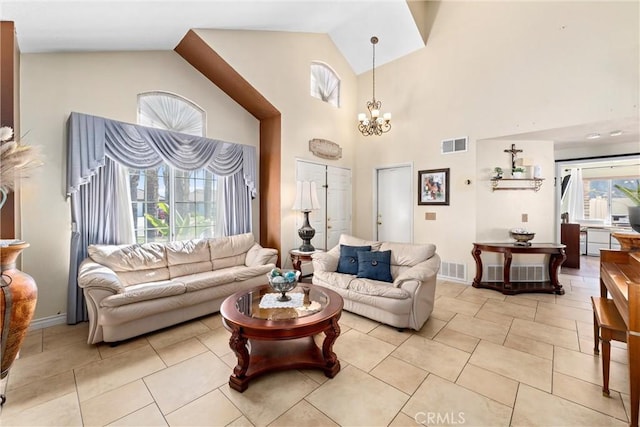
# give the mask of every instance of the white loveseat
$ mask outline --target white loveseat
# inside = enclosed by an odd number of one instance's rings
[[[265,248],[256,243],[252,233],[217,238],[127,245],[93,245],[88,248],[89,257],[82,262],[79,269],[78,282],[85,295],[89,317],[89,332],[88,343],[116,342],[218,311],[223,300],[234,292],[266,283],[266,275],[275,265],[278,250]]]
[[[400,329],[407,328],[418,330],[424,325],[433,310],[437,273],[440,267],[440,259],[433,244],[412,244],[374,241],[368,241],[347,235],[342,235],[337,246],[327,252],[312,254],[312,260],[314,271],[312,280],[313,284],[329,288],[340,294],[344,300],[344,309]],[[354,246],[371,246],[372,251],[391,251],[390,260],[390,269],[392,282],[387,282],[365,278],[359,278],[355,275],[337,272],[340,257],[341,245]]]

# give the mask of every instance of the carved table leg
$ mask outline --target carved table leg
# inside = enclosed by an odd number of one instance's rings
[[[477,287],[478,287],[482,279],[483,270],[483,266],[481,258],[481,250],[478,248],[474,246],[474,248],[472,252],[472,255],[475,261],[476,265],[476,274],[474,280],[473,278],[472,286]]]
[[[291,255],[292,265],[294,269],[294,270],[301,271],[301,264],[302,260],[300,256],[295,255]]]
[[[511,290],[512,286],[510,280],[510,268],[512,261],[512,254],[510,250],[504,252],[503,276],[504,290]]]
[[[244,378],[249,366],[249,362],[250,358],[247,346],[247,339],[241,333],[241,328],[240,328],[232,324],[232,334],[230,340],[230,347],[236,355],[238,362],[237,366],[234,368],[233,373],[229,380],[229,384],[232,389],[242,392],[248,387],[248,381]]]
[[[327,377],[332,378],[340,371],[340,364],[336,354],[333,351],[333,345],[340,333],[340,328],[338,322],[340,316],[339,315],[331,319],[331,325],[325,332],[325,337],[322,348],[323,355],[326,365],[324,372]]]
[[[565,292],[558,280],[558,272],[562,263],[564,262],[567,257],[564,249],[561,249],[559,254],[554,254],[550,255],[549,265],[549,269],[550,281],[554,289],[554,293],[558,295],[564,295]]]

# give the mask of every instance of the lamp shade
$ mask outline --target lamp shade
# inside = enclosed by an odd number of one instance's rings
[[[317,194],[316,183],[313,181],[296,181],[296,196],[294,204],[292,208],[293,210],[304,211],[308,211],[321,209]]]

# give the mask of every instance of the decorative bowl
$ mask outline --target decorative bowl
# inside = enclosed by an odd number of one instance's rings
[[[535,235],[536,234],[523,229],[514,229],[510,231],[510,236],[516,240],[515,244],[521,246],[527,246],[531,245],[530,241],[534,238]]]
[[[281,297],[277,297],[278,301],[288,301],[292,298],[285,293],[294,289],[297,285],[300,275],[300,271],[292,270],[284,271],[277,268],[267,274],[270,286],[274,291],[282,293]]]

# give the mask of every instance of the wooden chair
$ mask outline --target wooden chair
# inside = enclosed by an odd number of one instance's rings
[[[626,326],[615,305],[613,300],[601,297],[591,296],[594,314],[594,353],[599,355],[599,341],[602,340],[602,361],[603,383],[602,391],[605,396],[610,396],[609,385],[610,357],[611,346],[610,341],[614,340],[622,342],[627,342],[626,331]]]

